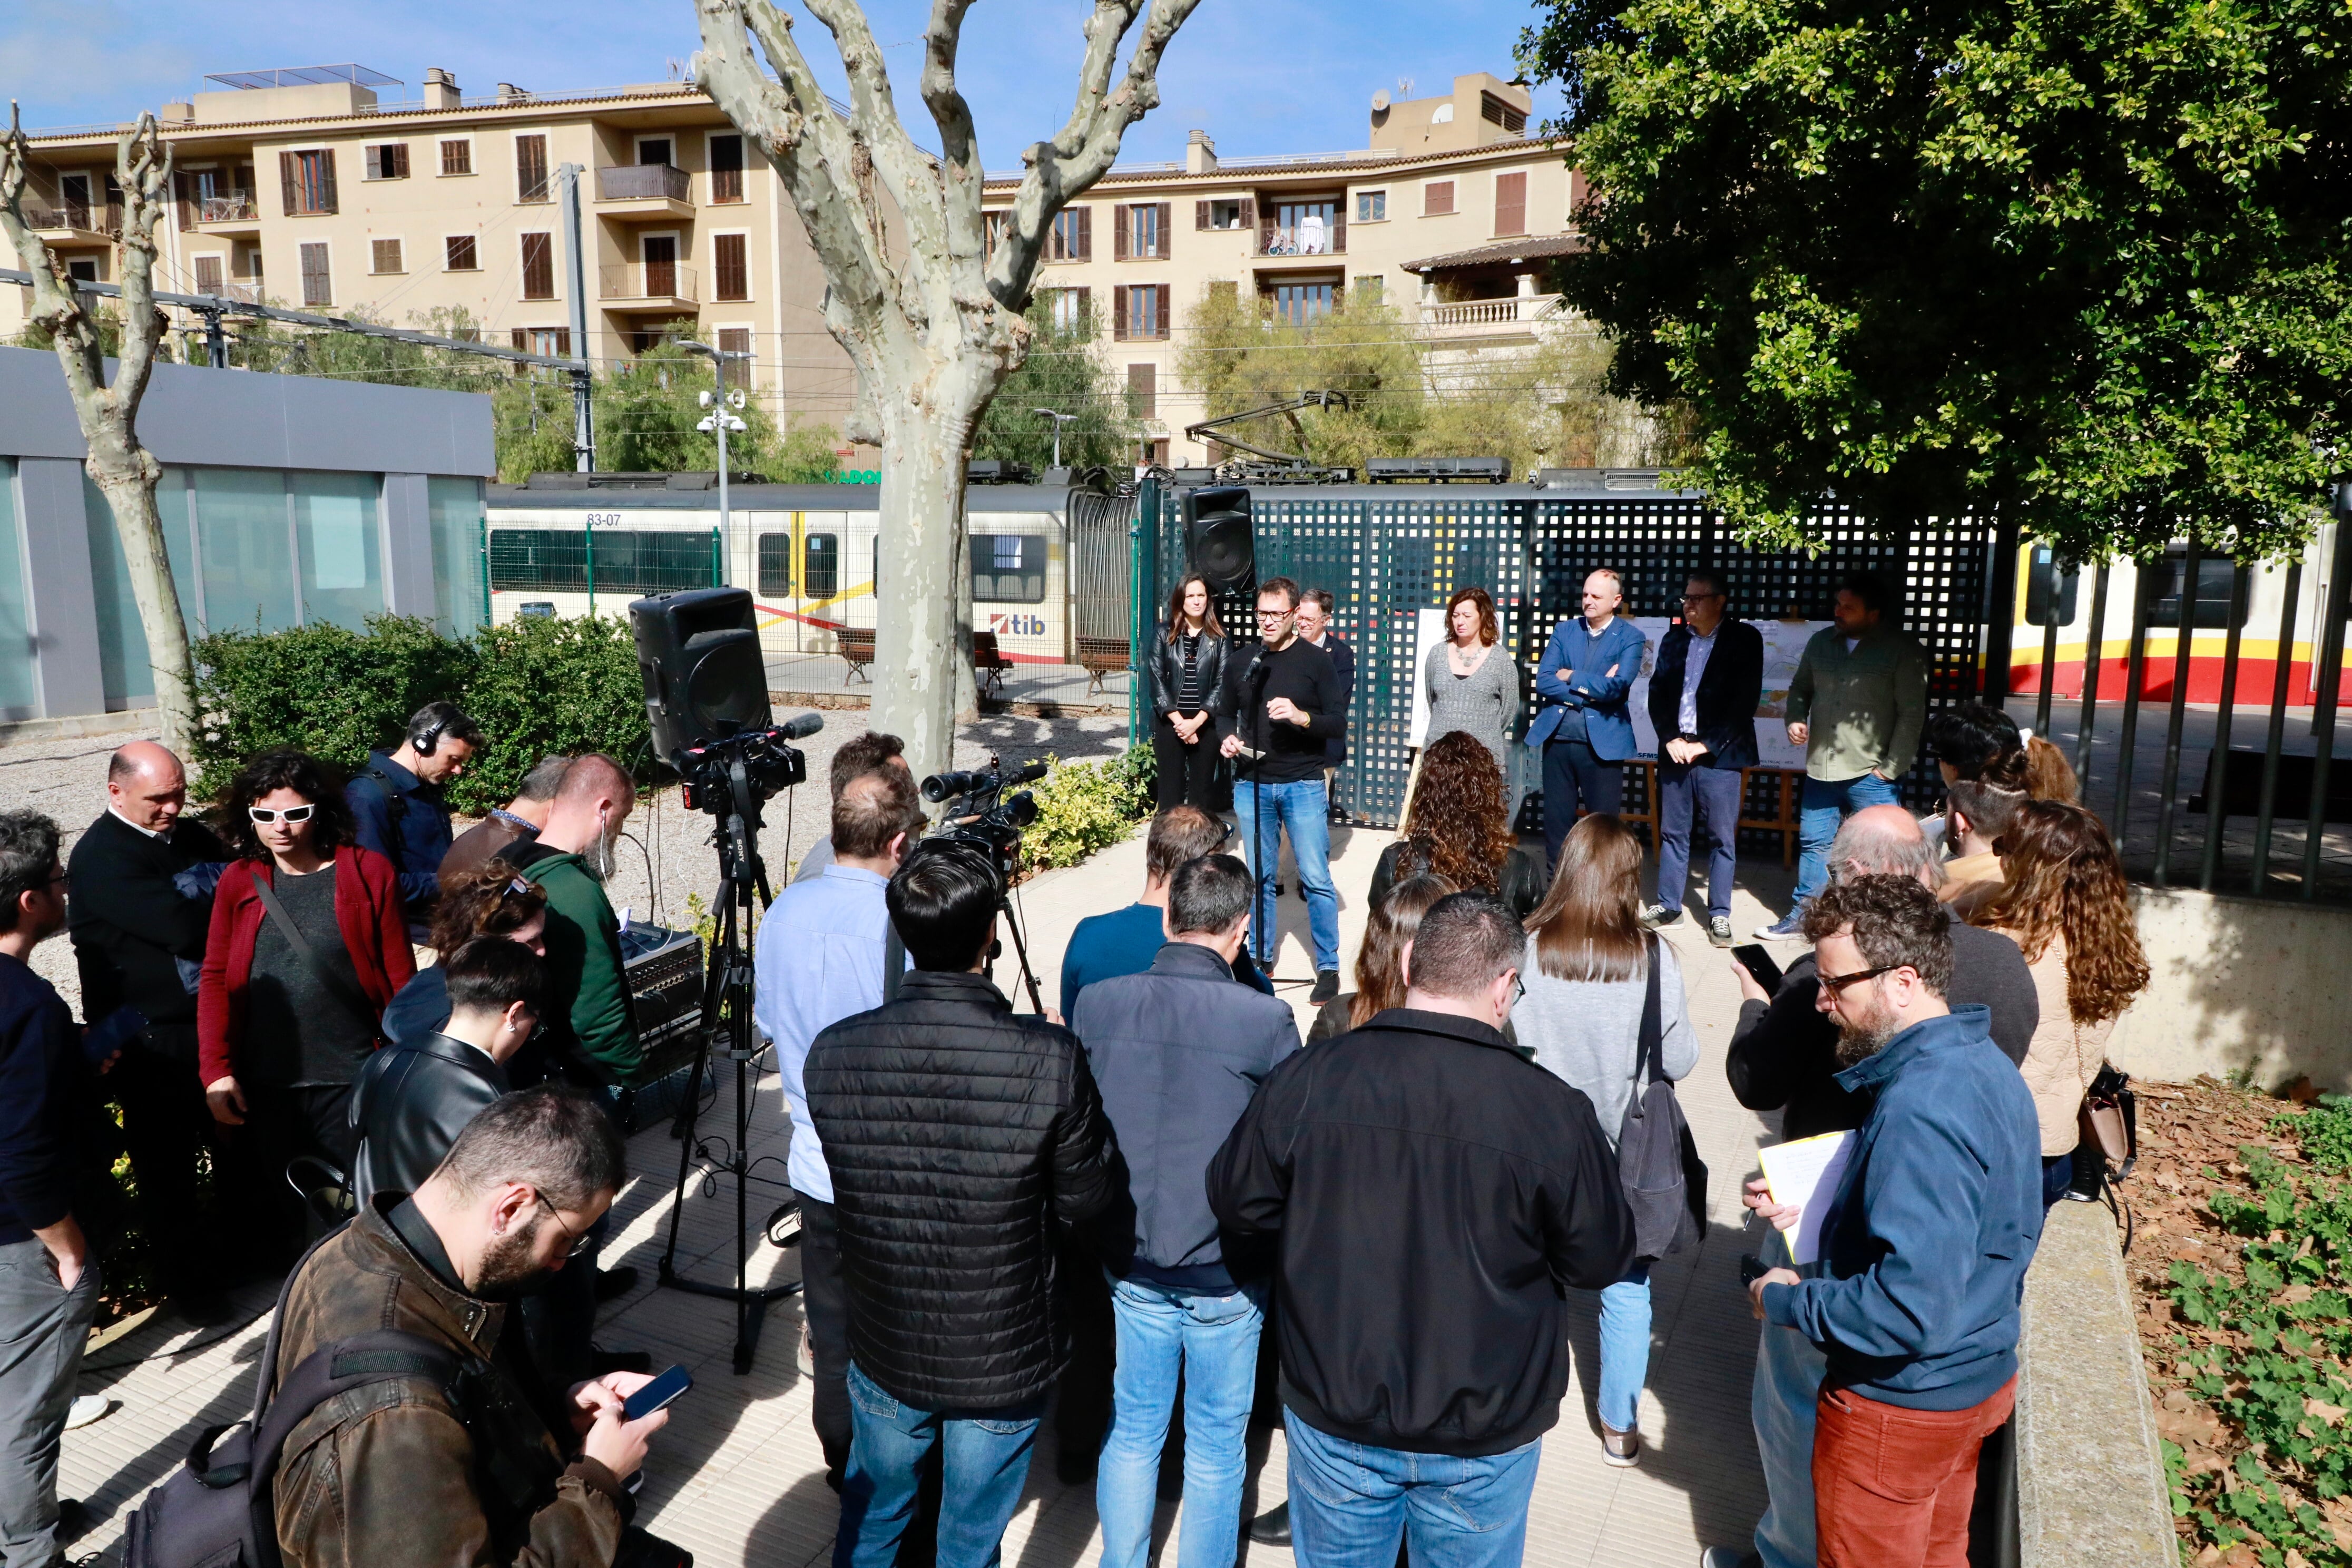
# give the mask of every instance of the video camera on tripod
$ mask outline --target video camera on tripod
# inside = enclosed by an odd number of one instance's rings
[[[1049,769],[1044,761],[1033,761],[1007,773],[997,757],[992,756],[988,771],[945,772],[927,777],[920,785],[924,799],[935,803],[950,802],[931,837],[975,843],[989,850],[1002,886],[1008,886],[1018,868],[1018,851],[1024,829],[1035,820],[1039,811],[1033,794],[1024,788],[1007,797],[1006,789],[1044,780]]]

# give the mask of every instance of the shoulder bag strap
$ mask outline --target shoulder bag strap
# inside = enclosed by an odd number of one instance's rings
[[[1643,1094],[1644,1082],[1656,1077],[1662,1065],[1662,1017],[1659,938],[1653,934],[1645,936],[1645,994],[1639,1029],[1634,1079],[1634,1094],[1637,1099]]]
[[[268,915],[322,986],[354,1014],[372,1036],[381,1032],[381,1015],[327,966],[276,895],[269,882],[256,869],[250,881]]]
[[[365,775],[377,781],[385,797],[388,824],[396,829],[404,817],[407,804],[404,795],[380,766],[370,765]]]

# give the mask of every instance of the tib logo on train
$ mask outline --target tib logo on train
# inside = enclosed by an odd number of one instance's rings
[[[990,613],[988,629],[998,636],[1040,637],[1046,635],[1046,623],[1042,616],[1032,613]]]

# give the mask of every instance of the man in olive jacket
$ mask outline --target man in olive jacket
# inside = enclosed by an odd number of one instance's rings
[[[649,1378],[624,1373],[551,1392],[504,1341],[507,1304],[564,1266],[574,1238],[604,1213],[625,1174],[625,1151],[606,1115],[578,1090],[550,1084],[496,1102],[468,1125],[439,1170],[411,1197],[384,1194],[307,1259],[289,1286],[278,1334],[278,1387],[317,1349],[382,1328],[403,1330],[454,1352],[470,1373],[458,1381],[461,1412],[448,1389],[420,1378],[396,1377],[363,1384],[321,1402],[288,1434],[272,1494],[278,1542],[289,1568],[605,1567],[621,1561],[679,1563],[682,1554],[625,1526],[634,1506],[625,1487],[667,1415],[625,1420],[622,1403]]]
[[[512,843],[499,855],[545,893],[549,995],[542,1037],[532,1049],[545,1052],[541,1070],[581,1084],[634,1086],[644,1067],[614,915],[600,879],[611,864],[614,847],[636,799],[628,773],[609,756],[593,752],[578,758],[566,773],[545,826],[535,840]],[[519,1063],[518,1080],[529,1081],[530,1067]]]
[[[1036,1016],[1016,1016],[989,977],[1000,892],[990,854],[975,845],[932,839],[908,855],[885,894],[891,921],[916,966],[884,1006],[840,1020],[816,1035],[803,1069],[807,1103],[827,1160],[850,1309],[848,1383],[854,1434],[834,1555],[835,1568],[890,1568],[913,1508],[920,1467],[934,1446],[943,1448],[937,1557],[945,1565],[991,1563],[1022,1491],[1045,1401],[1068,1352],[1053,1299],[1056,1228],[1104,1212],[1122,1189],[1108,1121],[1082,1046],[1070,1031]]]

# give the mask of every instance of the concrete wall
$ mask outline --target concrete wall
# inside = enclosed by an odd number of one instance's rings
[[[2140,933],[2153,973],[2149,989],[2119,1024],[2108,1048],[2109,1059],[2128,1073],[2160,1080],[2183,1081],[2209,1072],[2218,1077],[2250,1071],[2254,1084],[2268,1089],[2305,1073],[2325,1090],[2352,1090],[2352,910],[2208,894],[2193,890],[2135,888]]]

